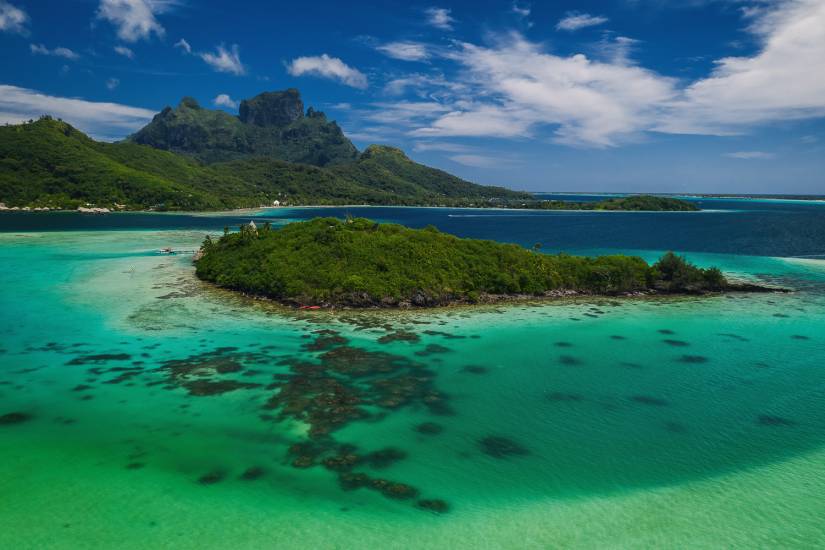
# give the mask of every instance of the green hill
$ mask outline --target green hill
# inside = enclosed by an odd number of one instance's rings
[[[358,151],[334,121],[328,121],[324,114],[311,108],[305,114],[303,103],[297,90],[291,89],[279,92],[266,92],[241,103],[239,117],[220,110],[203,109],[193,98],[184,98],[175,109],[166,106],[149,124],[128,139],[133,142],[188,155],[208,164],[254,156],[262,156],[285,161],[322,166],[351,162],[357,158]]]
[[[526,194],[472,184],[443,172],[414,163],[399,152],[391,155],[373,154],[378,148],[369,148],[365,154],[348,164],[325,168],[287,162],[270,157],[247,157],[225,162],[204,164],[194,158],[128,141],[117,143],[96,142],[65,122],[46,117],[31,123],[0,127],[0,201],[9,206],[42,206],[72,208],[88,203],[103,207],[123,205],[128,209],[203,210],[259,206],[277,200],[291,204],[382,204],[415,205],[456,204],[490,198],[511,199],[529,198]]]
[[[651,267],[642,258],[616,255],[593,258],[564,255],[546,255],[511,244],[459,238],[431,228],[416,230],[393,224],[379,224],[366,219],[339,220],[332,218],[318,218],[305,222],[292,223],[280,229],[241,227],[241,232],[228,234],[216,241],[206,239],[197,266],[197,276],[223,287],[270,298],[293,305],[316,304],[327,306],[386,307],[409,305],[428,306],[499,299],[515,295],[542,296],[552,293],[615,294],[641,292],[698,293],[725,289],[729,285],[718,269],[700,269],[669,253]]]

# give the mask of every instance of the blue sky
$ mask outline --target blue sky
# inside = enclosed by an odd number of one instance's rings
[[[288,2],[193,0],[0,0],[0,121],[18,122],[47,112],[59,116],[101,139],[120,139],[144,124],[155,112],[189,94],[205,106],[236,112],[237,103],[262,91],[297,87],[307,103],[335,118],[360,149],[374,142],[401,146],[412,158],[475,181],[529,190],[572,191],[825,193],[825,0],[619,0],[596,2]]]

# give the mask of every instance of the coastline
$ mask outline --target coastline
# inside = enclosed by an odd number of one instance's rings
[[[594,300],[644,301],[649,300],[678,300],[720,297],[735,294],[767,294],[772,293],[783,294],[794,293],[793,289],[756,284],[738,279],[726,290],[690,293],[686,292],[663,292],[652,290],[612,294],[601,294],[592,292],[560,289],[548,292],[543,295],[517,294],[495,294],[481,293],[476,301],[461,299],[440,300],[436,303],[425,305],[415,305],[411,302],[405,301],[392,304],[383,300],[373,300],[370,305],[358,305],[327,302],[319,304],[304,304],[297,300],[281,300],[260,294],[256,294],[224,287],[195,276],[196,280],[209,290],[218,292],[232,298],[240,299],[249,304],[267,304],[283,312],[312,314],[317,312],[336,313],[375,313],[379,312],[400,313],[437,313],[495,308],[501,306],[545,305],[561,305]]]

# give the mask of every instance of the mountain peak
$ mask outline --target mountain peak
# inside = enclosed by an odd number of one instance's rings
[[[189,96],[185,96],[180,100],[178,107],[180,109],[187,108],[196,110],[200,110],[201,106],[195,98]]]
[[[239,119],[244,123],[263,127],[270,126],[284,126],[288,125],[304,116],[304,106],[298,90],[292,88],[282,91],[264,92],[250,99],[242,100],[239,111]]]

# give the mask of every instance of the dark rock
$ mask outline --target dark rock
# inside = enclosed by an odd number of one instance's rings
[[[239,112],[239,119],[244,123],[263,127],[270,126],[286,126],[302,117],[304,113],[304,106],[298,90],[291,88],[283,91],[265,92],[241,102]]]

